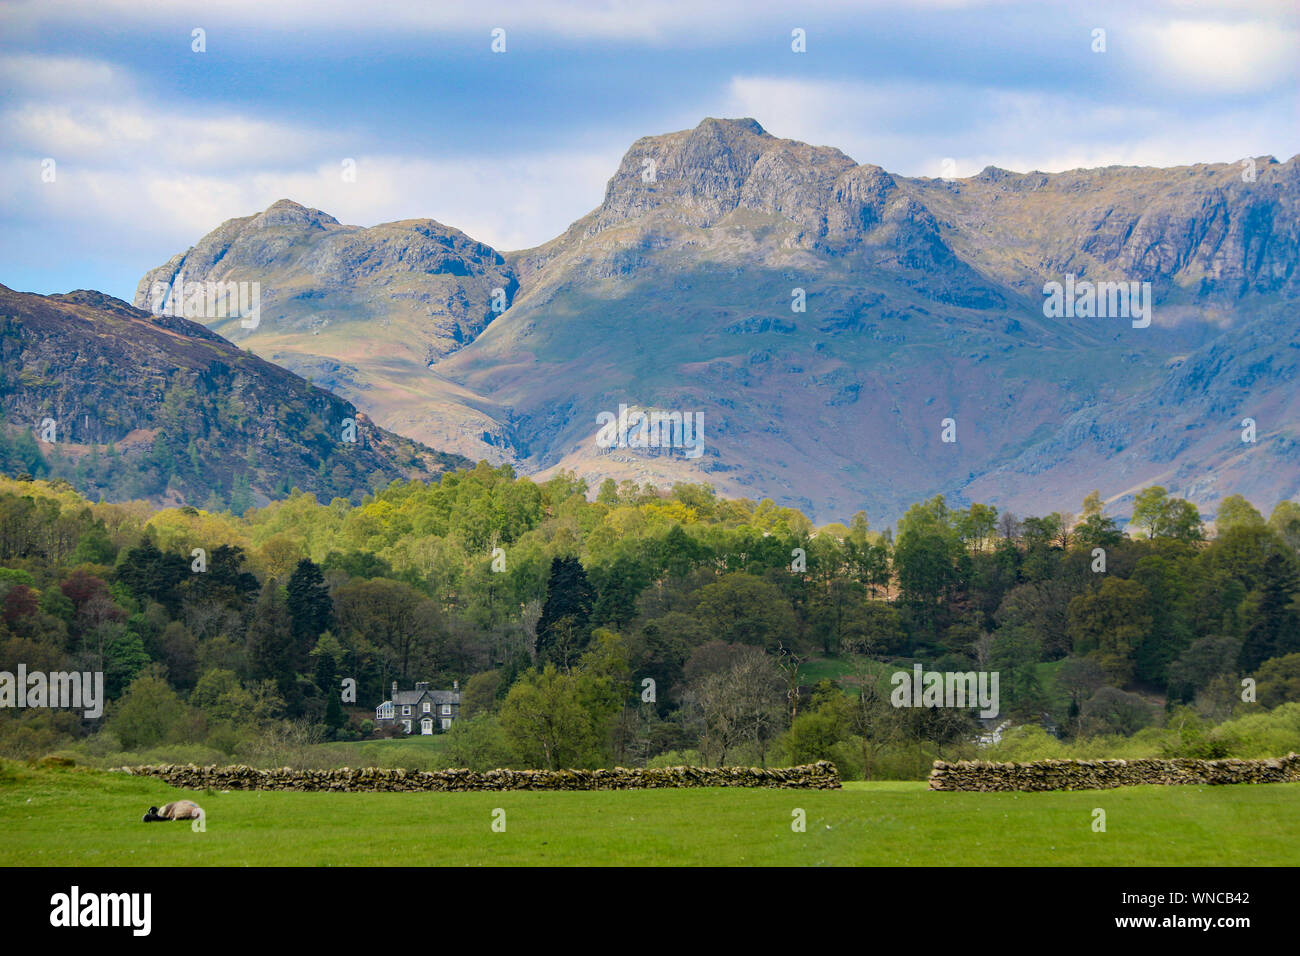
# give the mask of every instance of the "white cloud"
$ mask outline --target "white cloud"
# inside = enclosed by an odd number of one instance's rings
[[[321,132],[229,113],[217,113],[203,108],[190,111],[158,110],[141,103],[120,103],[95,99],[62,104],[27,102],[6,111],[0,118],[9,135],[10,149],[15,146],[58,158],[112,166],[173,164],[192,170],[248,168],[250,164],[271,165],[299,161],[306,155],[327,151],[338,154],[345,140],[337,131]]]
[[[619,161],[619,150],[583,150],[574,146],[505,156],[457,158],[358,152],[355,144],[375,139],[339,129],[320,130],[235,112],[155,106],[130,95],[132,80],[126,72],[94,61],[54,57],[0,57],[0,77],[23,77],[25,95],[0,114],[6,140],[0,196],[13,224],[24,220],[67,235],[113,234],[118,248],[165,244],[170,253],[184,248],[229,218],[254,214],[282,197],[324,210],[343,222],[367,226],[399,219],[432,217],[498,249],[526,248],[549,240],[602,200],[604,185]],[[55,183],[41,182],[41,160],[49,156],[58,162]],[[356,180],[346,183],[341,175],[343,158],[356,159]]]
[[[443,160],[393,155],[358,155],[355,182],[343,182],[338,163],[286,174],[262,173],[245,192],[244,207],[258,210],[283,197],[325,210],[343,222],[364,225],[410,218],[434,218],[500,250],[527,248],[549,240],[602,201],[605,183],[616,167],[620,156],[571,151],[560,151],[518,155],[508,159],[478,158]]]
[[[120,95],[134,87],[124,70],[105,61],[55,55],[21,54],[0,55],[0,86],[7,90],[38,96],[80,94],[87,90],[94,90],[100,95]]]
[[[1232,22],[1217,20],[1176,20],[1147,26],[1135,31],[1144,49],[1150,49],[1155,55],[1151,76],[1168,86],[1214,93],[1246,93],[1270,90],[1295,77],[1300,67],[1300,32],[1281,23],[1260,21]]]
[[[714,41],[720,32],[756,32],[782,25],[786,32],[799,20],[835,15],[854,18],[869,10],[890,11],[897,0],[808,0],[794,8],[782,0],[657,0],[540,0],[491,3],[484,0],[436,0],[432,2],[398,2],[342,0],[225,0],[221,3],[168,0],[21,0],[9,4],[8,19],[23,25],[76,22],[111,22],[119,30],[123,22],[145,22],[154,27],[182,19],[209,30],[209,47],[220,40],[210,29],[218,25],[273,30],[329,29],[349,32],[438,34],[482,31],[486,51],[490,29],[500,26],[523,41],[533,34],[582,40],[600,38],[642,41],[652,44],[694,46]],[[1006,5],[1011,0],[915,0],[914,6],[939,9]]]
[[[1123,107],[1090,103],[1068,93],[1032,93],[995,89],[903,83],[872,84],[746,76],[733,78],[722,99],[728,115],[754,116],[774,135],[840,148],[858,162],[877,164],[892,172],[913,176],[940,176],[947,157],[956,163],[950,175],[971,176],[990,164],[1018,171],[1052,171],[1113,165],[1173,166],[1203,162],[1224,162],[1271,153],[1285,160],[1295,151],[1294,126],[1253,102],[1204,110],[1193,120],[1180,111],[1141,106]]]
[[[4,163],[0,199],[13,217],[41,223],[44,230],[112,233],[117,244],[167,248],[167,256],[184,249],[226,220],[257,213],[282,197],[325,211],[345,223],[367,226],[400,219],[433,218],[499,250],[527,248],[549,240],[601,201],[605,182],[619,157],[570,152],[533,154],[505,160],[460,159],[445,161],[390,155],[357,155],[356,182],[343,182],[340,163],[331,160],[290,170],[181,172],[160,164],[128,169],[59,161],[55,183],[42,183],[39,160],[12,158]],[[158,263],[141,264],[141,271]]]

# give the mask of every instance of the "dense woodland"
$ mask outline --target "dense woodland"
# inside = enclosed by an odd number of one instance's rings
[[[941,496],[913,506],[892,530],[875,531],[864,513],[818,529],[798,511],[765,502],[720,499],[706,486],[678,485],[669,492],[606,481],[591,500],[585,483],[565,474],[541,484],[483,463],[432,482],[395,482],[356,504],[299,493],[240,514],[86,501],[62,480],[0,479],[0,670],[103,670],[110,702],[102,721],[68,711],[0,709],[0,756],[32,757],[60,749],[118,762],[150,753],[241,760],[309,760],[315,742],[373,739],[373,709],[393,682],[462,686],[462,714],[439,751],[446,766],[554,766],[763,763],[834,759],[847,776],[919,776],[936,756],[1254,755],[1300,748],[1300,506],[1284,500],[1267,517],[1238,496],[1222,502],[1211,537],[1194,506],[1153,486],[1137,496],[1128,529],[1106,516],[1096,493],[1072,513],[1019,517],[981,504],[952,509]],[[1002,713],[981,724],[973,710],[893,707],[889,674],[917,663],[932,671],[998,671]],[[1008,721],[1001,743],[981,749],[976,739]],[[339,700],[344,677],[357,681],[356,705]]]

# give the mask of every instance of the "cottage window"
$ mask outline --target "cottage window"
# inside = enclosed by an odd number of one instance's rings
[[[406,733],[411,733],[412,729],[412,720],[404,720],[403,723]]]
[[[403,705],[402,710],[403,716],[408,716],[411,714],[411,710],[410,705]]]
[[[447,716],[451,715],[451,705],[445,703],[442,707],[442,715]]]
[[[423,704],[423,713],[429,713],[431,709],[431,705],[428,701]]]

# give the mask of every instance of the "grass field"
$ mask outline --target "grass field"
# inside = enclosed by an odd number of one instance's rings
[[[1062,793],[983,794],[929,792],[922,783],[858,783],[828,792],[724,789],[556,793],[356,794],[253,792],[187,794],[157,781],[80,768],[48,769],[0,761],[0,866],[523,865],[1295,865],[1300,858],[1300,784],[1158,788]],[[194,834],[186,823],[139,823],[147,807],[188,796],[196,799],[208,813],[207,832]],[[1092,832],[1093,808],[1106,811],[1107,832]],[[506,832],[490,829],[495,808],[506,810]],[[806,812],[806,832],[792,832],[793,809]]]
[[[330,762],[343,766],[399,767],[409,769],[431,769],[438,765],[437,758],[446,747],[448,740],[447,734],[425,735],[417,735],[374,741],[344,742],[333,742],[312,745],[311,750],[314,754],[331,758]]]

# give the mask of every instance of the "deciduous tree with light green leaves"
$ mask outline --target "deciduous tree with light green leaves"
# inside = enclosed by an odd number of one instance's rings
[[[551,663],[540,672],[529,670],[514,684],[501,707],[500,723],[511,746],[529,766],[553,769],[585,767],[597,762],[600,756],[597,732],[590,715],[580,701],[579,677],[577,673],[560,671]]]
[[[1170,496],[1165,488],[1157,485],[1149,487],[1138,493],[1134,500],[1132,523],[1145,531],[1147,537],[1152,539],[1164,537],[1190,541],[1203,540],[1204,532],[1199,511],[1191,502]]]
[[[173,729],[183,718],[187,709],[186,705],[168,684],[160,667],[149,667],[133,680],[112,712],[108,725],[117,735],[124,749],[131,751],[155,746],[167,740]]]
[[[1242,526],[1262,528],[1266,525],[1263,516],[1243,496],[1234,494],[1223,499],[1220,503],[1214,520],[1216,536],[1222,534],[1233,527]]]

